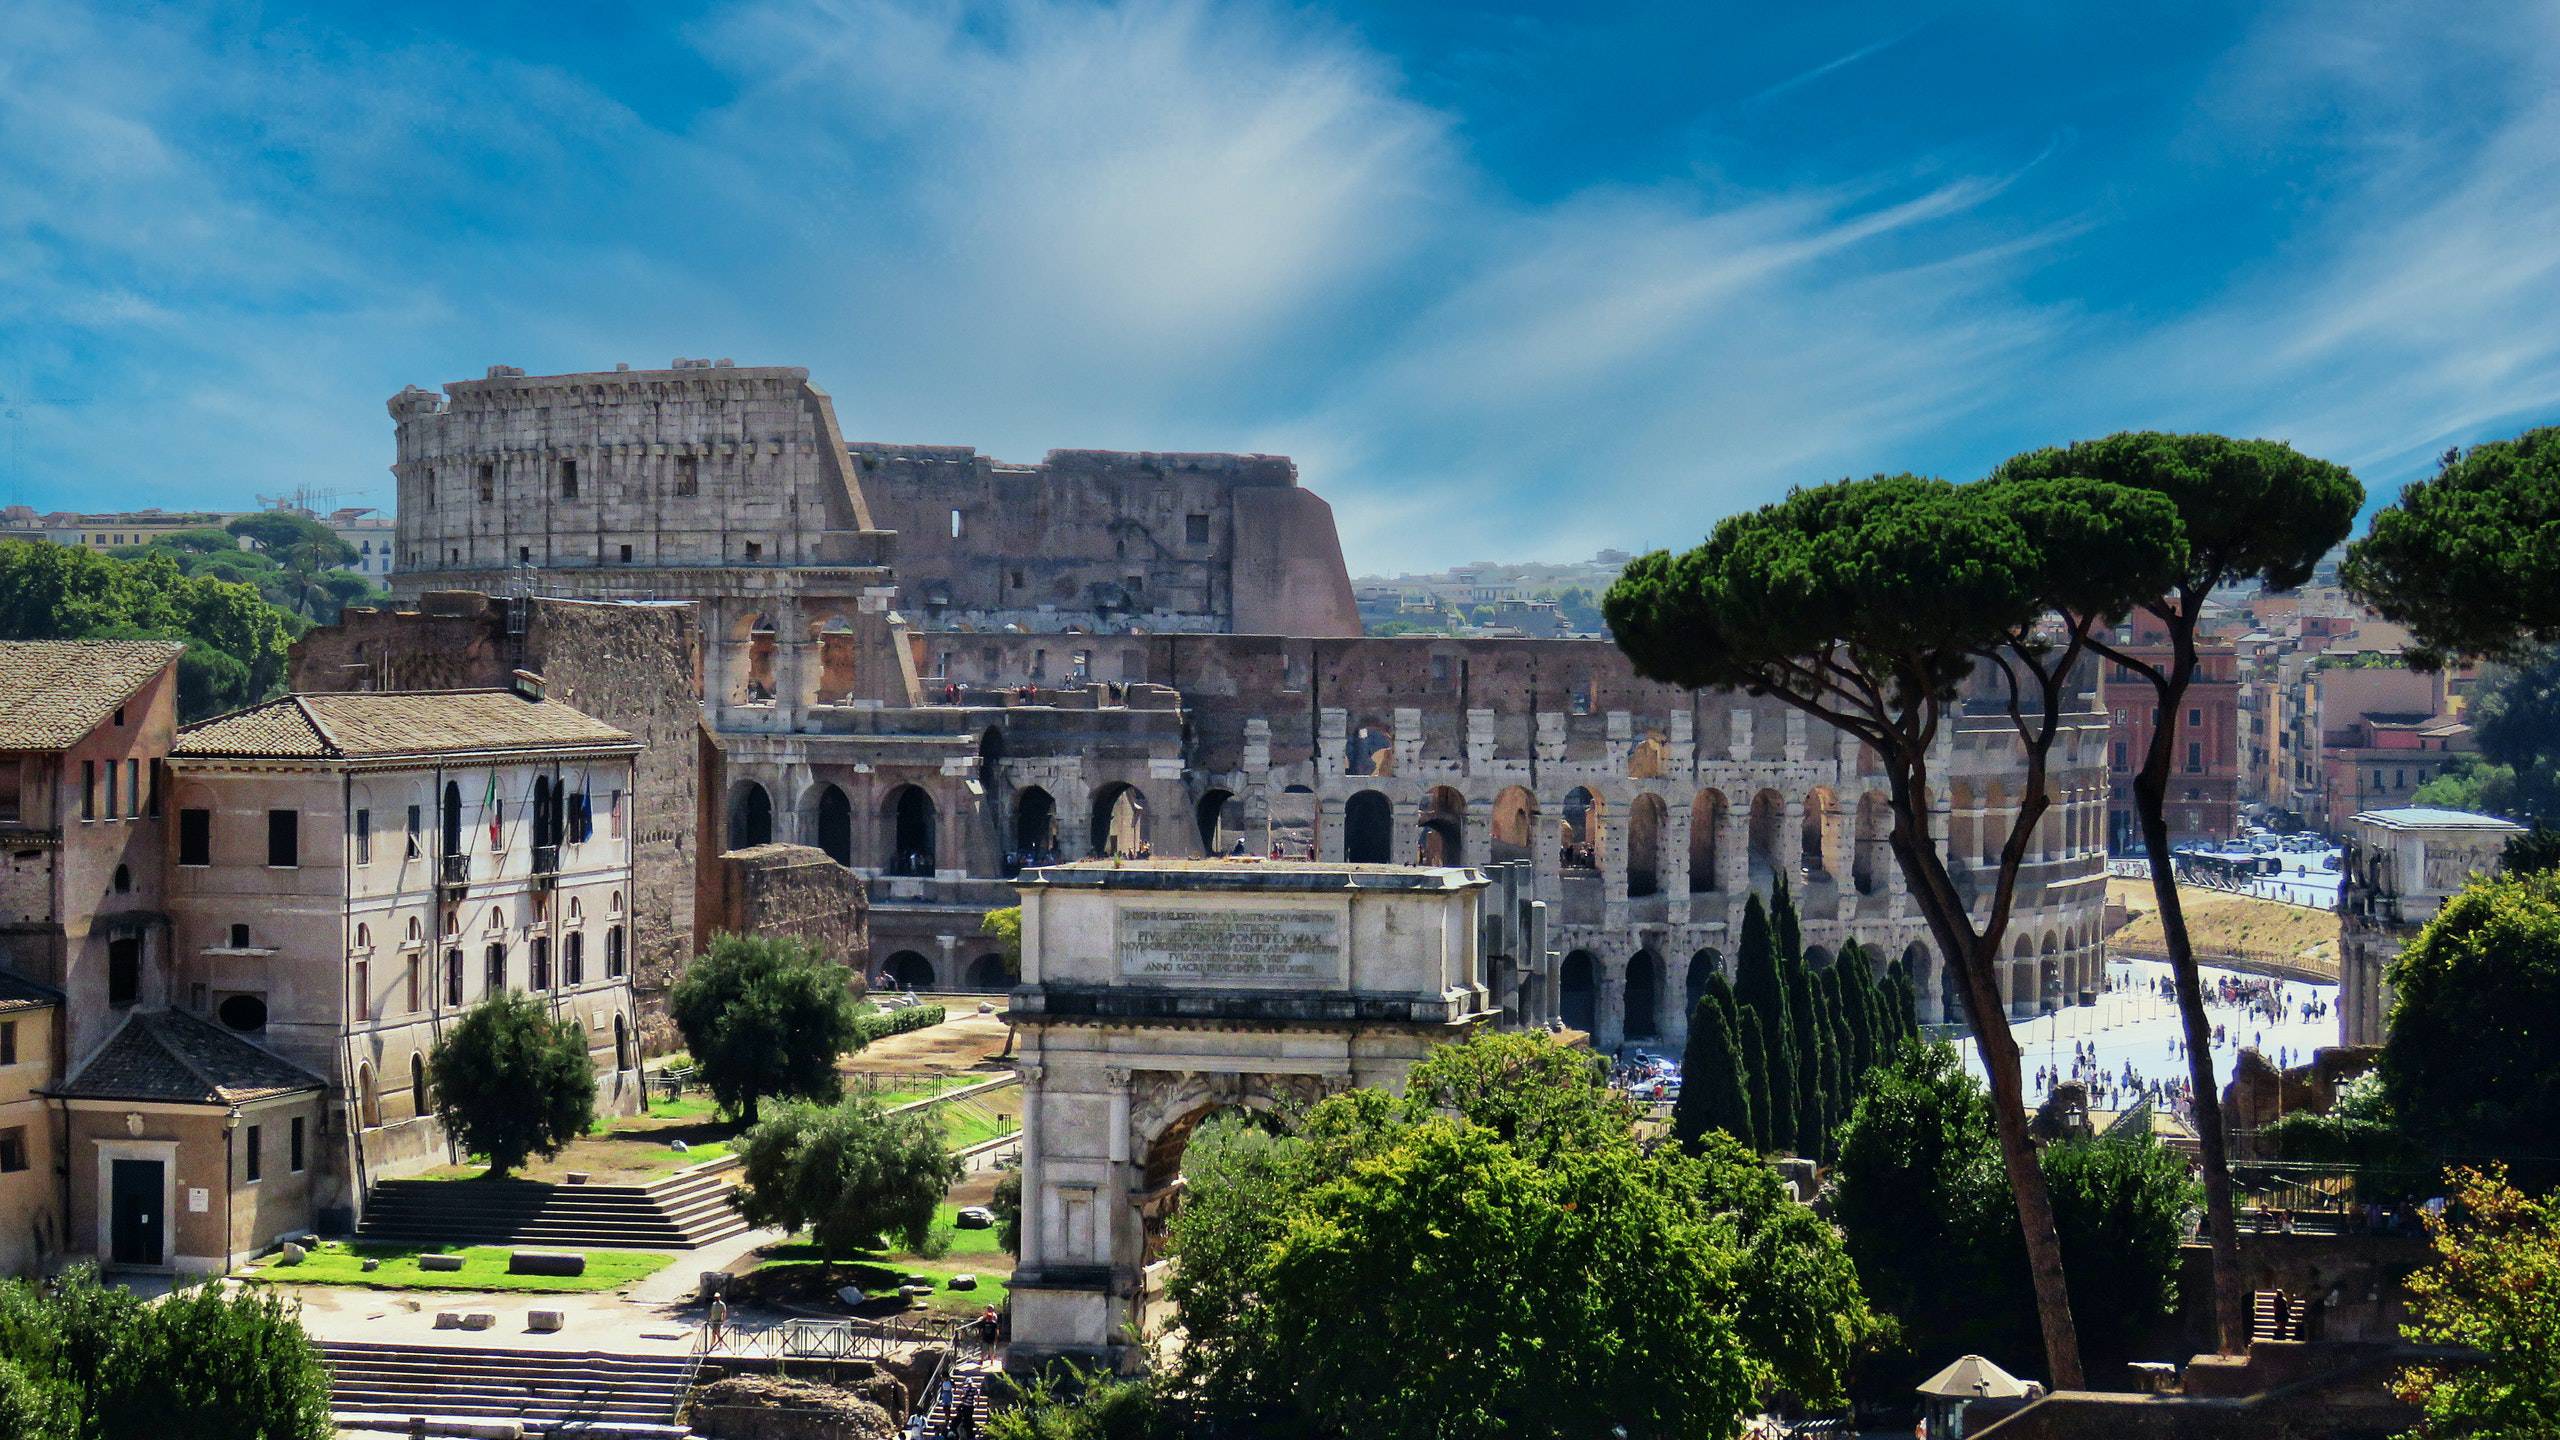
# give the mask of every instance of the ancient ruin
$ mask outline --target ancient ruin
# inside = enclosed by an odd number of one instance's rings
[[[1725,964],[1747,893],[1791,883],[1817,960],[1849,940],[1914,969],[1925,1019],[1942,1018],[1954,996],[1886,849],[1888,813],[1873,760],[1773,700],[1687,692],[1641,680],[1605,640],[1361,639],[1329,510],[1282,457],[1058,451],[1038,466],[998,464],[966,449],[845,443],[830,398],[797,369],[682,360],[670,369],[529,377],[515,370],[395,397],[401,601],[460,591],[691,606],[701,642],[693,679],[714,750],[700,782],[719,849],[788,841],[818,848],[867,881],[873,966],[909,986],[1004,988],[1006,962],[977,929],[1023,867],[1101,855],[1277,854],[1326,862],[1530,863],[1556,956],[1502,1000],[1513,1021],[1563,1020],[1603,1045],[1676,1045],[1710,966]],[[2106,732],[2092,677],[2056,755],[2049,809],[2022,875],[2002,993],[2021,1014],[2080,997],[2100,975]],[[2022,768],[2006,718],[1989,709],[1942,738],[1939,834],[1964,884],[1991,865],[2022,796]]]

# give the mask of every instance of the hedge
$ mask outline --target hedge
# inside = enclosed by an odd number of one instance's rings
[[[857,1049],[882,1038],[939,1024],[945,1019],[945,1007],[938,1005],[919,1005],[892,1010],[877,1010],[856,1018],[854,1030]]]

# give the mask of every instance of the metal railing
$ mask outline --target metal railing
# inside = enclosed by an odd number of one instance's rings
[[[896,1347],[931,1344],[951,1346],[962,1323],[929,1319],[791,1319],[757,1329],[727,1324],[716,1331],[706,1323],[696,1331],[696,1357],[729,1356],[783,1360],[832,1360],[887,1357]]]
[[[532,869],[536,875],[556,875],[560,869],[561,847],[558,843],[537,844],[532,847]]]
[[[437,876],[439,885],[450,886],[461,886],[468,883],[470,872],[470,860],[467,853],[449,853],[439,857]]]

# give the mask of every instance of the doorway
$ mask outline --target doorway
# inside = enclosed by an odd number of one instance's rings
[[[165,1160],[116,1158],[110,1162],[110,1260],[115,1265],[157,1267],[166,1264]]]

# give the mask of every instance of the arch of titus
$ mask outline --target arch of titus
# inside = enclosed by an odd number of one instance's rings
[[[1338,1090],[1370,1086],[1400,1090],[1412,1065],[1429,1047],[1498,1020],[1501,994],[1544,961],[1539,906],[1475,870],[1293,862],[1182,860],[1076,863],[1029,871],[1021,878],[1023,970],[1010,1004],[1024,1074],[1021,1256],[1013,1281],[1012,1365],[1029,1369],[1059,1358],[1126,1369],[1136,1358],[1129,1334],[1141,1318],[1166,1219],[1179,1196],[1181,1155],[1199,1121],[1224,1108],[1299,1110]]]

